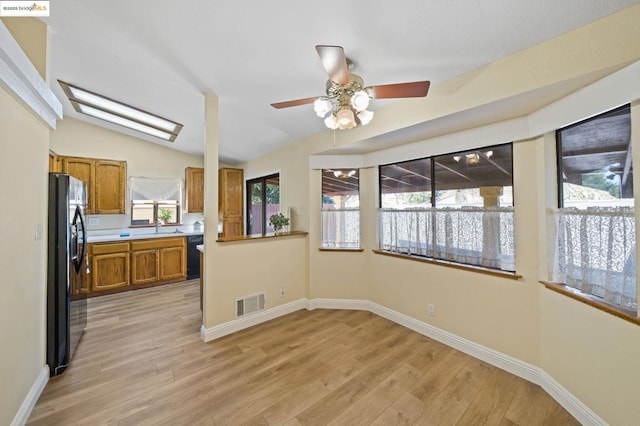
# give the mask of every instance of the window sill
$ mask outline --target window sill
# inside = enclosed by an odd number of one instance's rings
[[[259,234],[243,236],[231,237],[220,237],[215,241],[220,243],[229,242],[254,241],[258,241],[268,239],[277,238],[281,238],[293,236],[304,236],[308,235],[308,232],[300,231],[292,231],[279,234]]]
[[[600,310],[640,326],[640,318],[631,311],[624,310],[620,308],[606,303],[593,296],[587,295],[579,291],[560,283],[541,280],[540,283],[550,290],[566,296]]]
[[[151,224],[149,225],[129,225],[128,228],[155,228],[155,225]],[[167,223],[169,224],[164,224],[159,226],[160,228],[165,227],[172,227],[183,226],[183,224],[181,223]]]
[[[522,278],[522,275],[511,272],[502,271],[478,266],[467,265],[443,260],[428,258],[396,253],[380,250],[373,250],[374,253],[387,256],[410,260],[419,262],[432,264],[463,270],[515,280]]]
[[[364,248],[321,248],[317,249],[322,252],[364,252]]]

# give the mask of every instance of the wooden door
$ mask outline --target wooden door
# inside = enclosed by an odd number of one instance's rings
[[[63,157],[62,164],[62,171],[72,176],[85,182],[88,196],[86,214],[95,214],[95,195],[94,191],[95,171],[95,161],[87,158],[69,157]]]
[[[194,168],[190,167],[186,169],[185,175],[186,197],[185,207],[187,212],[192,213],[204,213],[204,168]]]
[[[93,255],[93,266],[92,270],[93,282],[92,291],[96,292],[129,286],[129,275],[130,271],[129,256],[128,252],[115,253],[98,255]]]
[[[95,214],[125,214],[126,173],[126,163],[121,161],[101,160],[95,160]]]
[[[160,280],[172,280],[184,278],[186,277],[186,253],[184,247],[171,247],[169,248],[160,249],[160,256],[161,260],[160,263],[161,267],[160,272]]]
[[[154,283],[160,280],[160,258],[158,250],[148,250],[144,251],[135,251],[131,253],[132,265],[131,284],[134,285]]]

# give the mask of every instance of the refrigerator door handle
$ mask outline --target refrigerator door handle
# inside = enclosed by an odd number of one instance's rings
[[[75,250],[76,256],[74,259],[74,267],[77,273],[79,273],[82,266],[82,263],[86,255],[86,242],[85,227],[80,206],[76,206],[76,210],[74,216],[73,222],[73,226],[77,227],[79,220],[81,230],[82,242],[78,236],[79,234],[77,231],[76,233],[75,245],[76,244]],[[78,251],[78,247],[81,243],[82,247],[82,250],[79,256],[77,255]]]

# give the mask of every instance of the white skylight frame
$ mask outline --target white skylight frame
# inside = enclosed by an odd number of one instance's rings
[[[63,90],[68,97],[72,105],[77,112],[156,137],[171,142],[175,140],[183,125],[173,121],[114,100],[71,84],[58,80]]]

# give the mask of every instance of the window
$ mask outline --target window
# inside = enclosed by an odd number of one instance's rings
[[[635,313],[637,309],[635,248],[635,223],[633,191],[633,167],[631,153],[631,127],[630,106],[626,105],[557,131],[556,136],[557,143],[559,208],[554,215],[556,226],[556,249],[554,263],[553,279],[588,295],[620,309]]]
[[[279,174],[275,174],[250,180],[246,183],[247,204],[247,235],[264,234],[274,232],[273,226],[268,223],[270,216],[280,211]]]
[[[131,209],[131,226],[138,226],[162,224],[169,225],[176,225],[181,223],[181,212],[180,201],[182,198],[182,179],[157,178],[131,177],[129,182],[130,186],[132,208]]]
[[[321,247],[327,249],[360,249],[359,183],[359,169],[322,169],[322,238]]]
[[[380,249],[389,251],[438,259],[508,271],[515,271],[512,186],[513,182],[512,143],[380,166],[379,170],[380,186]]]

